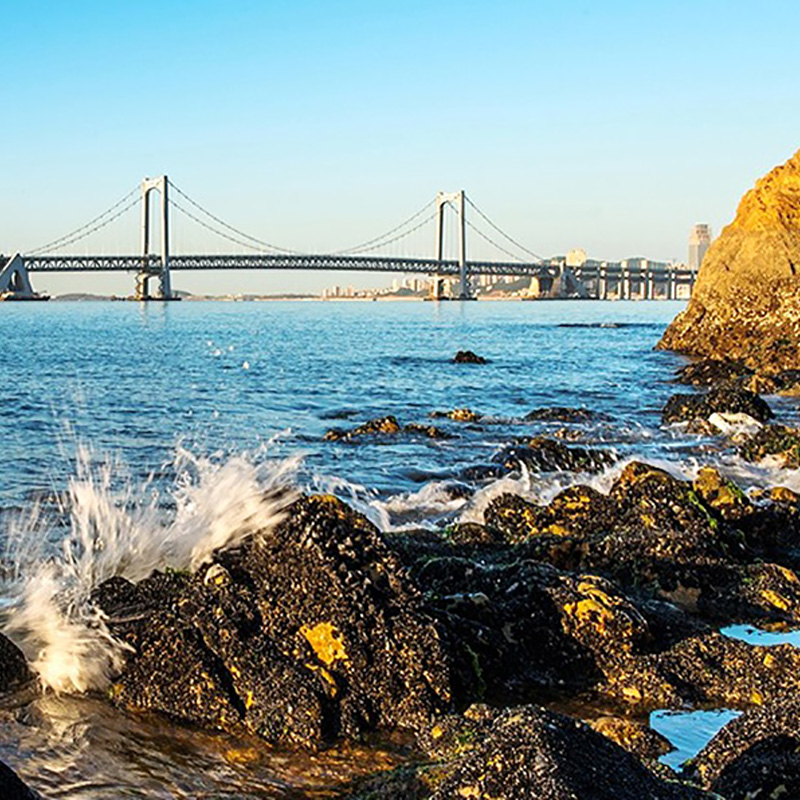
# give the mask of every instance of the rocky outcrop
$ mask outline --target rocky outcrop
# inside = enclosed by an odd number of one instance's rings
[[[296,501],[279,527],[257,533],[237,549],[223,551],[196,573],[156,573],[136,586],[118,577],[101,585],[95,599],[108,616],[110,629],[133,649],[111,692],[114,703],[135,710],[159,711],[180,719],[228,730],[247,729],[268,741],[313,746],[342,737],[353,737],[380,728],[420,728],[450,703],[450,674],[437,627],[422,607],[422,598],[376,530],[367,520],[331,496],[316,496]]]
[[[725,726],[691,763],[689,771],[691,777],[729,800],[749,800],[754,798],[792,798],[800,796],[800,704],[796,699],[787,697],[776,703],[751,709]]]
[[[689,306],[670,324],[658,347],[721,360],[740,360],[748,367],[763,373],[774,373],[800,367],[800,193],[800,151],[784,164],[774,169],[742,198],[735,217],[709,249],[703,261]]]
[[[454,438],[451,434],[432,425],[427,425],[412,423],[401,425],[393,414],[371,420],[352,429],[346,430],[338,428],[332,428],[325,433],[324,440],[331,441],[352,442],[366,439],[379,440],[403,434],[434,439],[445,439]]]
[[[689,800],[709,797],[706,792],[657,777],[648,770],[632,755],[583,723],[535,706],[522,706],[492,715],[482,725],[486,731],[476,744],[449,767],[449,772],[431,796],[431,800],[459,800],[471,797],[510,800],[526,797],[548,800],[571,798],[578,800]]]
[[[746,414],[751,418],[762,423],[773,417],[773,413],[767,403],[756,394],[736,386],[728,385],[714,386],[705,393],[699,394],[676,394],[670,397],[662,412],[662,422],[666,424],[683,422],[706,421],[715,413],[736,414]]]
[[[466,350],[464,351],[458,351],[453,358],[453,363],[485,364],[488,363],[487,359],[477,354],[470,350]]]

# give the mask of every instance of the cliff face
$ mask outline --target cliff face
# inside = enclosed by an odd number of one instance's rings
[[[742,360],[751,368],[767,374],[800,367],[800,154],[799,150],[793,157],[761,179],[741,200],[735,217],[709,249],[704,259],[692,297],[686,309],[674,319],[657,347],[706,357]]]

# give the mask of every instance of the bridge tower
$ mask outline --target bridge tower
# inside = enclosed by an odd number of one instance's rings
[[[136,283],[136,299],[141,300],[157,299],[166,300],[174,299],[172,295],[169,266],[169,207],[168,192],[169,180],[165,174],[156,178],[144,178],[141,185],[142,201],[142,260]],[[150,259],[151,230],[150,209],[150,196],[155,189],[160,195],[161,244],[160,263],[159,267],[154,269]],[[159,277],[159,294],[151,297],[149,290],[149,280],[154,277]]]
[[[465,194],[464,190],[452,193],[439,192],[436,198],[437,217],[436,222],[435,259],[439,262],[443,261],[444,251],[444,214],[446,206],[450,203],[455,208],[459,221],[458,259],[459,265],[459,280],[456,299],[461,300],[472,300],[472,296],[466,257],[466,237]],[[438,300],[443,298],[443,278],[437,273],[433,278],[431,297]]]

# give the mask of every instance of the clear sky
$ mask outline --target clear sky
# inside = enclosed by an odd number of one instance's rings
[[[739,197],[756,178],[800,148],[800,5],[796,0],[661,2],[608,1],[368,2],[158,0],[0,2],[2,36],[0,158],[0,252],[31,249],[86,222],[124,195],[146,175],[165,174],[198,201],[235,226],[288,248],[337,250],[390,229],[441,190],[464,189],[497,223],[537,253],[552,255],[579,246],[596,258],[684,259],[690,225],[708,221],[717,233],[732,217]],[[232,272],[223,276],[177,275],[175,284],[199,291],[272,291],[314,289],[343,280],[334,276]],[[131,277],[38,276],[37,289],[130,292]],[[139,224],[134,212],[80,245],[90,252],[136,248]],[[216,252],[238,249],[175,220],[176,247]]]

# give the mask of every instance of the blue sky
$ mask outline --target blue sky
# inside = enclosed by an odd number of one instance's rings
[[[5,116],[0,134],[0,252],[31,249],[86,222],[136,185],[144,175],[164,174],[216,214],[253,234],[301,251],[340,249],[391,228],[440,190],[465,189],[483,210],[528,247],[547,256],[580,245],[595,257],[611,259],[640,254],[659,259],[685,258],[687,233],[694,222],[710,222],[716,232],[731,219],[740,195],[762,174],[800,148],[800,58],[796,43],[800,12],[797,2],[492,2],[207,2],[6,2],[0,2],[3,54],[0,96]],[[177,285],[201,291],[315,289],[336,281],[335,277],[231,273],[224,276],[178,276]],[[50,290],[130,291],[128,277],[37,279],[37,285]],[[88,251],[136,247],[138,221],[130,215],[85,244]],[[176,245],[187,250],[233,250],[175,221]]]

